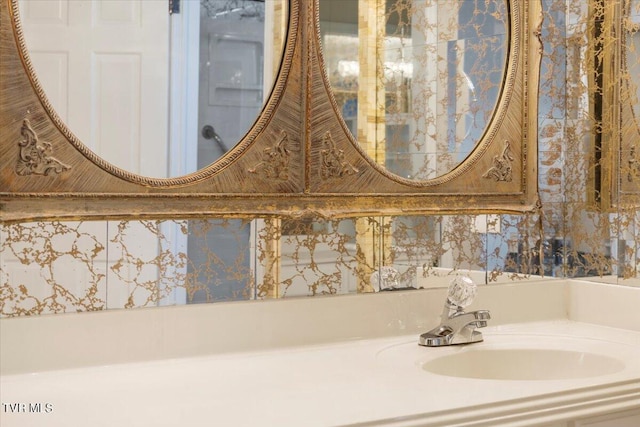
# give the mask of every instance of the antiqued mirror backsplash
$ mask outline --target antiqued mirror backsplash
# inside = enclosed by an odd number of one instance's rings
[[[169,221],[56,222],[3,225],[0,249],[0,315],[13,316],[200,303],[377,292],[386,288],[420,288],[446,284],[456,274],[468,274],[479,283],[503,283],[544,277],[592,277],[596,279],[638,285],[640,218],[638,211],[621,211],[603,221],[596,215],[586,215],[573,227],[563,227],[553,221],[553,212],[525,215],[370,217],[336,220],[213,219]],[[380,278],[386,267],[391,267],[396,275],[391,287]],[[570,222],[574,215],[565,217]]]
[[[397,288],[427,287],[435,283],[447,283],[453,274],[469,274],[480,283],[512,283],[539,277],[579,278],[640,287],[640,143],[638,120],[638,31],[640,4],[636,1],[543,0],[544,22],[540,36],[545,44],[540,83],[538,170],[540,209],[529,214],[380,216],[329,219],[320,217],[299,219],[254,215],[243,218],[206,217],[186,220],[62,221],[12,223],[0,225],[0,316],[5,317],[167,305],[378,292],[386,274],[393,271],[392,284]],[[613,72],[606,67],[602,46],[619,43],[622,56],[609,58],[622,68]],[[625,32],[608,33],[603,22],[612,22]]]
[[[535,251],[538,235],[534,233],[523,241],[522,236],[537,229],[539,218],[499,216],[457,216],[453,217],[369,217],[340,220],[318,220],[210,219],[206,220],[24,223],[5,226],[2,231],[2,316],[8,316],[194,303],[370,292],[379,291],[380,285],[373,280],[373,273],[381,266],[393,267],[397,272],[397,287],[414,288],[428,286],[427,282],[449,274],[453,270],[489,271],[489,281],[540,274],[536,267],[540,257]]]

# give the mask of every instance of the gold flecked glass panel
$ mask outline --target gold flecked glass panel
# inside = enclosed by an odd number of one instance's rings
[[[369,217],[342,219],[204,218],[197,220],[82,222],[44,222],[0,225],[0,315],[4,317],[181,304],[373,292],[372,274],[383,266],[397,269],[399,287],[419,287],[447,283],[453,273],[469,274],[480,283],[512,283],[539,277],[574,277],[640,287],[640,190],[633,159],[640,159],[637,114],[639,57],[635,40],[638,32],[639,1],[544,0],[543,57],[540,94],[538,179],[541,204],[540,212],[523,215],[482,215]],[[604,69],[603,46],[618,42],[623,56],[611,58],[619,66],[612,71]],[[623,37],[593,36],[596,23],[608,19]]]
[[[292,220],[282,221],[279,264],[280,270],[277,297],[292,296],[342,294],[357,291],[360,261],[358,257],[359,251],[356,244],[355,225],[355,220],[337,220],[333,221],[318,219],[313,221],[307,220]]]
[[[42,223],[38,222],[1,227],[0,234],[0,316],[36,315],[77,311],[87,311],[102,310],[106,308],[107,269],[107,244],[105,223],[96,224],[77,222],[58,222]]]

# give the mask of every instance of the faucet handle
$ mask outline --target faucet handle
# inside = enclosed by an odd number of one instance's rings
[[[399,288],[399,274],[398,270],[393,267],[389,266],[383,266],[373,272],[370,277],[370,283],[373,289],[377,291],[389,290],[393,290]]]
[[[451,305],[463,308],[471,304],[477,293],[477,285],[472,279],[467,276],[456,276],[450,283],[448,290],[447,302]]]

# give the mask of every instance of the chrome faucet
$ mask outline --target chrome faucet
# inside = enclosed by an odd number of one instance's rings
[[[420,335],[419,344],[424,346],[435,347],[479,342],[483,341],[482,333],[475,329],[487,326],[487,322],[490,318],[489,310],[480,310],[466,313],[463,308],[470,304],[475,296],[477,288],[476,284],[468,277],[458,276],[450,283],[448,294],[441,317],[440,325],[426,333]]]

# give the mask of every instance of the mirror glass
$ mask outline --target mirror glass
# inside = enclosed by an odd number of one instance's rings
[[[320,0],[320,27],[326,71],[339,109],[351,132],[371,158],[391,172],[404,178],[421,181],[435,178],[449,172],[464,160],[476,146],[491,120],[499,98],[506,69],[508,50],[509,9],[506,0],[461,1],[393,0]]]
[[[286,0],[194,0],[169,2],[157,0],[20,0],[20,15],[27,48],[38,79],[52,107],[77,138],[105,160],[128,172],[159,178],[185,175],[213,163],[236,145],[255,122],[272,87],[281,59],[287,20]]]

